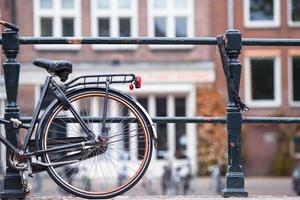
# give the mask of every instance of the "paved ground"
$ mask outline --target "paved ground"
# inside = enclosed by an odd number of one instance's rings
[[[246,177],[245,182],[245,187],[247,192],[251,195],[274,195],[297,196],[292,189],[292,182],[290,177],[279,178],[271,177]],[[126,195],[153,196],[157,196],[162,194],[160,186],[160,180],[151,180],[152,184],[147,183],[147,187],[143,187],[142,182],[138,183],[135,187],[125,194]],[[212,191],[212,183],[210,177],[200,177],[192,180],[191,184],[191,188],[188,195],[215,195]],[[57,195],[61,194],[59,190],[57,185],[45,174],[41,176],[41,182],[37,182],[34,178],[33,183],[38,183],[37,185],[41,186],[41,188],[36,188],[36,190],[32,191],[32,195],[47,196],[50,194]],[[300,195],[298,199],[300,200]]]
[[[167,196],[134,196],[136,197],[128,196],[121,196],[113,199],[114,200],[195,200],[199,199],[204,200],[219,200],[224,199],[224,198],[217,196]],[[299,200],[299,197],[276,196],[275,196],[251,196],[246,199],[248,200]],[[31,197],[27,199],[32,200],[69,200],[73,199],[80,200],[80,198],[68,197],[52,196],[54,197]],[[234,198],[234,200],[245,200],[245,198]]]
[[[161,191],[160,184],[159,180],[152,180],[152,184],[145,187],[140,183],[124,195],[113,199],[115,200],[142,200],[140,199],[153,200],[171,200],[175,199],[182,200],[188,200],[201,199],[206,200],[222,199],[221,195],[214,195],[212,191],[212,186],[210,177],[201,177],[193,179],[191,185],[191,189],[189,192],[189,196],[161,196]],[[281,178],[269,177],[246,177],[245,186],[246,190],[250,196],[246,199],[252,200],[256,199],[263,200],[300,200],[300,196],[296,196],[292,189],[292,183],[290,177]],[[32,192],[28,199],[33,200],[47,200],[58,199],[56,200],[65,199],[79,199],[81,198],[67,197],[61,197],[61,193],[58,188],[53,182],[46,174],[41,177],[42,183],[38,184],[42,186],[39,192],[35,191]],[[48,195],[54,195],[51,197]],[[233,198],[238,200],[239,198]]]

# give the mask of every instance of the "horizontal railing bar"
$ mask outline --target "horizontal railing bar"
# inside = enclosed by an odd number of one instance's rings
[[[176,123],[180,122],[187,123],[226,123],[226,118],[224,117],[152,117],[153,122],[156,123]],[[243,117],[242,119],[242,123],[279,123],[296,124],[300,123],[300,117]],[[32,117],[21,117],[20,119],[22,122],[27,124],[31,122]],[[120,119],[118,120],[122,120],[124,119]]]
[[[216,38],[212,37],[199,37],[179,38],[157,37],[121,37],[117,38],[103,37],[20,37],[19,41],[21,45],[36,44],[150,44],[171,45],[169,44],[178,45],[216,45],[217,43]],[[242,45],[247,46],[300,46],[300,39],[275,38],[242,38]],[[0,38],[0,44],[2,44],[2,38]]]
[[[300,117],[244,117],[242,121],[244,123],[281,123],[292,124],[296,124],[300,123]]]
[[[223,117],[152,117],[153,122],[156,123],[176,123],[180,122],[187,123],[226,123],[226,119]],[[30,117],[21,117],[20,119],[22,122],[27,124],[30,123],[32,118]],[[121,122],[125,122],[123,117],[115,117],[113,121],[114,123]],[[69,118],[64,117],[63,120],[65,122],[74,122],[74,118]],[[101,122],[101,118],[100,118],[93,117],[89,119],[94,122]],[[134,120],[130,118],[126,118],[126,121],[132,121]]]
[[[139,37],[135,38],[129,37],[120,37],[116,38],[100,37],[80,37],[78,38],[74,37],[72,38],[64,37],[21,37],[19,38],[20,44],[153,44],[168,45],[172,44],[181,45],[216,45],[217,43],[215,37],[203,37],[181,38],[177,38],[155,37],[157,38],[149,37]]]
[[[243,38],[242,41],[242,45],[247,46],[300,46],[300,39],[295,39],[277,38]]]
[[[222,117],[152,117],[153,122],[156,123],[177,123],[181,122],[186,123],[226,123],[226,118]]]

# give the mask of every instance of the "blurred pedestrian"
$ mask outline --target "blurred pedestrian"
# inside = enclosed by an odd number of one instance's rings
[[[182,188],[183,195],[189,194],[188,193],[188,192],[190,188],[190,183],[192,176],[191,171],[191,167],[189,162],[181,166],[180,172],[178,173],[180,173],[180,177]]]
[[[173,194],[176,195],[182,194],[181,193],[182,188],[181,175],[180,177],[181,166],[177,167],[174,173],[173,179],[172,183],[173,181],[173,186],[174,190]]]
[[[170,187],[172,176],[172,172],[170,167],[168,166],[164,166],[164,170],[162,176],[161,182],[162,190],[163,195],[166,195],[167,194]]]

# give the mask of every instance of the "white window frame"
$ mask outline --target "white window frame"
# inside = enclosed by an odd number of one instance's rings
[[[33,20],[34,36],[39,37],[41,37],[41,33],[40,18],[45,17],[49,17],[53,18],[53,36],[56,37],[62,37],[62,21],[61,19],[65,17],[70,17],[74,18],[74,37],[69,37],[72,38],[77,37],[81,37],[81,4],[81,0],[74,0],[74,9],[70,10],[64,9],[61,8],[61,0],[53,0],[53,8],[49,9],[40,8],[40,0],[34,0],[33,3]],[[39,50],[78,50],[82,47],[81,46],[80,44],[76,44],[72,45],[34,45],[35,48]]]
[[[127,17],[131,18],[131,37],[138,37],[138,6],[139,0],[131,0],[132,2],[131,1],[132,8],[127,10],[126,9],[122,10],[118,8],[118,4],[117,0],[110,0],[110,4],[111,8],[106,10],[97,8],[97,0],[91,0],[91,35],[94,37],[98,37],[98,22],[97,22],[99,17],[109,18],[110,20],[110,37],[119,37],[119,23],[118,19],[121,17]],[[110,44],[106,45],[92,45],[93,50],[136,50],[138,47],[138,45],[113,45]]]
[[[293,98],[293,58],[295,57],[299,57],[300,59],[300,55],[292,55],[294,56],[289,56],[288,61],[288,86],[289,90],[288,88],[289,96],[288,94],[289,98],[289,105],[292,107],[300,107],[300,100],[298,101],[294,101]]]
[[[300,21],[296,22],[292,20],[292,0],[288,0],[288,9],[287,13],[288,17],[287,15],[288,21],[288,25],[291,27],[300,27]]]
[[[153,8],[154,2],[154,0],[147,0],[148,22],[148,36],[150,37],[154,37],[155,32],[154,19],[156,17],[166,17],[166,21],[167,29],[166,27],[167,34],[166,32],[166,37],[169,37],[174,38],[175,36],[175,17],[187,17],[187,37],[194,37],[195,27],[195,21],[194,8],[195,10],[194,3],[195,5],[194,0],[187,0],[187,12],[183,10],[176,10],[171,8],[175,7],[173,5],[174,0],[166,0],[166,9],[161,9]],[[150,45],[148,46],[152,49],[190,49],[194,47],[194,45]]]
[[[261,108],[266,107],[277,107],[281,106],[282,102],[281,97],[281,68],[281,60],[280,56],[268,56],[263,58],[266,59],[273,59],[274,61],[274,99],[272,100],[256,100],[252,99],[251,76],[251,59],[259,59],[262,57],[258,56],[248,56],[246,57],[245,58],[245,68],[244,72],[245,82],[244,86],[245,96],[245,101],[248,106],[253,107]]]
[[[244,0],[244,24],[246,28],[275,28],[280,27],[280,0],[273,0],[274,4],[274,19],[272,20],[250,21],[250,0]]]

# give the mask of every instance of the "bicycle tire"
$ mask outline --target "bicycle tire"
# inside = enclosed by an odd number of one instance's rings
[[[64,165],[64,167],[47,167],[47,171],[51,178],[61,187],[65,190],[79,197],[100,199],[109,198],[122,194],[134,186],[141,178],[147,169],[151,159],[152,151],[152,146],[153,124],[147,118],[145,114],[136,101],[126,95],[114,90],[109,90],[108,96],[109,108],[107,123],[111,128],[109,132],[111,144],[109,143],[106,152],[101,154],[97,151],[87,153],[83,150],[65,153],[51,152],[43,154],[44,163],[51,164],[56,162],[63,157],[69,157],[76,153],[82,154],[81,160],[75,163]],[[56,142],[58,147],[62,143],[67,144],[68,139],[80,136],[84,141],[86,138],[75,118],[71,118],[68,123],[65,119],[60,119],[62,115],[67,116],[71,116],[69,110],[65,108],[61,103],[57,102],[46,112],[43,122],[43,129],[40,142],[40,147],[44,150],[54,147]],[[81,117],[85,116],[90,117],[98,113],[91,109],[88,113],[90,104],[93,104],[100,109],[105,93],[104,88],[85,88],[69,95],[68,98],[71,103],[78,111]],[[87,120],[86,123],[91,129],[101,130],[101,123]],[[57,135],[62,133],[62,127],[66,129],[67,135],[66,140],[58,140]],[[117,121],[115,117],[119,117],[120,111],[124,112],[122,121]],[[78,177],[85,177],[85,184],[78,182]],[[121,174],[126,170],[127,176],[123,175],[123,179],[121,183]],[[131,118],[136,119],[135,124]],[[80,135],[74,135],[76,131]],[[80,107],[85,107],[81,111]],[[101,116],[101,111],[97,114]],[[130,119],[126,123],[126,118]],[[126,153],[129,157],[125,158]],[[66,166],[69,172],[65,170]],[[60,127],[61,131],[57,131]]]

